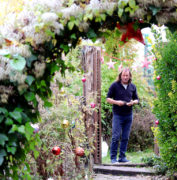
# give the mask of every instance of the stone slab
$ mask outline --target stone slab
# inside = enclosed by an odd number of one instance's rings
[[[133,163],[130,162],[126,163],[114,163],[116,164],[107,163],[101,164],[104,166],[120,166],[133,167],[148,167],[148,165],[144,163]]]
[[[105,174],[118,175],[135,176],[140,174],[145,175],[155,175],[155,171],[153,169],[147,168],[142,168],[130,167],[114,166],[116,165],[112,166],[108,166],[98,165],[94,165],[93,170],[96,173]]]

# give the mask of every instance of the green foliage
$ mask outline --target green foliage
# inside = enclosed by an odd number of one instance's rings
[[[148,157],[144,157],[143,156],[142,161],[149,166],[152,166],[155,170],[157,174],[160,174],[165,175],[167,173],[168,169],[167,165],[166,164],[163,159],[159,156],[153,155],[155,156]]]
[[[157,97],[154,103],[154,112],[156,116],[159,121],[159,131],[157,137],[158,142],[160,150],[160,154],[169,169],[173,172],[177,171],[177,165],[176,167],[177,158],[176,154],[177,154],[177,101],[177,63],[176,59],[177,55],[177,43],[176,39],[177,37],[177,33],[172,34],[167,30],[167,42],[162,42],[162,38],[158,32],[154,30],[154,34],[156,39],[156,44],[154,50],[157,59],[154,63],[155,73],[156,78],[158,75],[162,78],[159,80],[155,79],[155,84],[157,93]]]

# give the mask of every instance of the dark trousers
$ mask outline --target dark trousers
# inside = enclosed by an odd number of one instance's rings
[[[119,152],[119,159],[126,157],[125,154],[127,149],[128,141],[130,133],[132,123],[133,119],[133,114],[128,115],[126,116],[122,116],[115,114],[113,114],[112,127],[112,140],[110,148],[110,156],[111,160],[115,159],[116,161],[117,157],[118,146],[119,142],[119,141],[121,137]]]

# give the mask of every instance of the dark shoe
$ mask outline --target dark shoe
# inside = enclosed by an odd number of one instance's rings
[[[112,159],[111,162],[113,164],[118,162],[116,159]]]
[[[126,162],[130,162],[129,159],[128,161],[126,157],[123,158],[121,158],[117,161],[119,162],[126,163]]]

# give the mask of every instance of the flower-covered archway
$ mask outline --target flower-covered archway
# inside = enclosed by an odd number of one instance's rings
[[[66,66],[61,56],[63,53],[68,54],[70,47],[74,47],[79,43],[80,38],[87,39],[94,41],[98,38],[104,36],[104,29],[111,29],[118,28],[121,32],[121,28],[125,28],[126,32],[122,37],[121,45],[129,39],[134,38],[143,42],[140,31],[141,28],[149,26],[153,23],[158,24],[164,24],[173,30],[177,21],[176,8],[174,8],[175,0],[154,1],[134,0],[105,0],[101,1],[97,0],[86,1],[72,0],[65,1],[51,0],[33,0],[22,3],[22,9],[18,9],[18,13],[14,12],[9,13],[5,18],[4,22],[0,29],[0,106],[0,122],[1,126],[0,141],[0,158],[1,174],[17,177],[17,170],[16,166],[23,162],[27,153],[32,150],[37,154],[34,148],[37,142],[38,138],[34,138],[31,123],[38,123],[39,115],[38,103],[37,96],[43,101],[45,107],[52,106],[48,99],[51,95],[50,83],[56,71],[60,71],[63,75],[65,70],[73,66]]]

